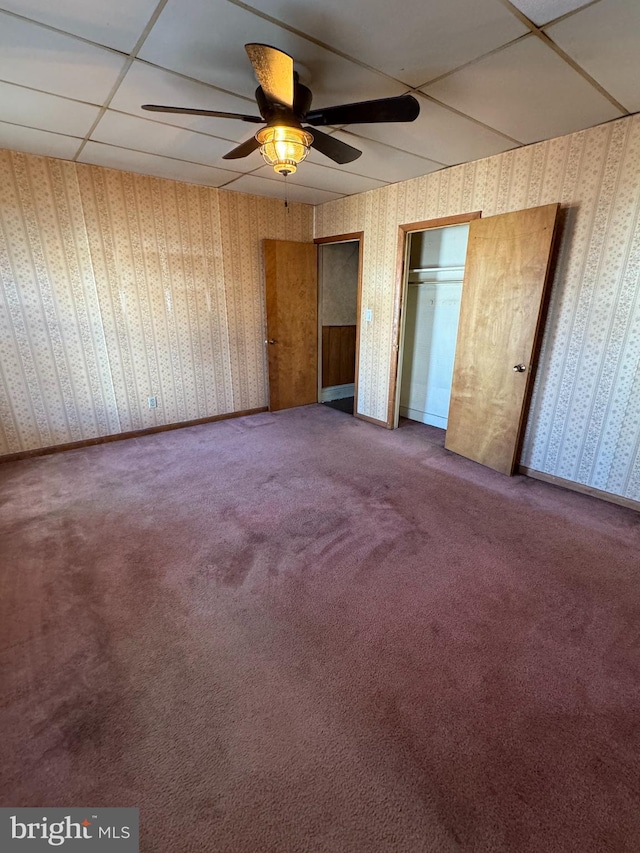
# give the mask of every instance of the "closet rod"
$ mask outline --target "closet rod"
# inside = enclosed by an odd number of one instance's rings
[[[462,284],[464,283],[462,279],[450,279],[438,281],[436,280],[416,280],[408,279],[408,284],[411,286],[434,285]]]

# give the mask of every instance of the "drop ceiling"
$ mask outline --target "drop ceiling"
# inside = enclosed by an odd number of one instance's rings
[[[293,55],[301,81],[313,90],[315,108],[413,92],[422,108],[414,123],[345,126],[325,129],[364,152],[358,160],[340,167],[314,151],[287,182],[289,200],[317,204],[602,123],[640,110],[640,2],[633,0],[404,0],[397,6],[385,0],[159,0],[0,0],[0,146],[243,192],[284,197],[283,179],[263,163],[258,151],[243,160],[225,161],[221,155],[252,134],[252,126],[240,121],[144,112],[139,106],[151,102],[259,115],[253,97],[256,83],[243,45],[250,41],[270,44]]]

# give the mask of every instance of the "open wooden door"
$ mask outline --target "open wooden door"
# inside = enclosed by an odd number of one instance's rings
[[[506,474],[512,475],[516,464],[526,417],[538,340],[545,306],[545,295],[559,204],[551,205],[475,220],[470,225],[445,448]]]
[[[318,372],[317,268],[317,249],[315,244],[286,241],[264,240],[267,326],[266,346],[268,350],[270,410],[274,411],[317,402]]]

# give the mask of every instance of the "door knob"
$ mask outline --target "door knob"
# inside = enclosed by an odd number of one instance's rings
[[[518,373],[522,373],[526,371],[526,365],[522,364],[517,364],[513,366],[513,371]]]
[[[264,344],[268,344],[272,345],[276,343],[277,342],[273,339],[266,339]]]

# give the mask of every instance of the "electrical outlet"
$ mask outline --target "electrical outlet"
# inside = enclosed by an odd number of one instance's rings
[[[153,409],[157,408],[157,397],[155,396],[149,396],[148,399],[148,405],[149,409]]]

